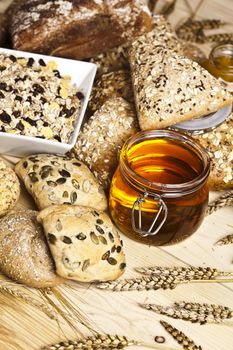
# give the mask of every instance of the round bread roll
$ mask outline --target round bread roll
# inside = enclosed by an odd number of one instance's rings
[[[215,129],[211,131],[205,133],[201,135],[194,135],[193,137],[198,140],[203,147],[208,151],[211,161],[211,167],[210,174],[208,182],[210,189],[215,190],[223,190],[233,188],[233,112],[228,119]]]
[[[37,212],[29,210],[14,211],[0,220],[0,266],[1,272],[16,282],[21,283],[30,287],[43,288],[55,286],[65,281],[55,274],[53,261],[51,257],[41,225],[40,226],[36,219]]]
[[[74,158],[70,158],[65,156],[59,156],[48,154],[39,154],[23,158],[16,166],[15,171],[24,183],[28,191],[33,197],[39,209],[43,209],[54,204],[66,204],[90,206],[102,210],[107,209],[107,200],[104,191],[86,165]]]
[[[19,181],[14,171],[9,167],[1,160],[0,161],[0,217],[4,216],[8,212],[14,207],[19,198],[20,192],[20,186]]]
[[[38,216],[38,221],[43,224],[49,246],[55,262],[57,274],[65,278],[83,282],[104,281],[113,280],[122,275],[126,266],[122,245],[118,232],[113,225],[108,215],[100,211],[85,207],[77,206],[59,205],[61,206],[52,206],[43,210]]]

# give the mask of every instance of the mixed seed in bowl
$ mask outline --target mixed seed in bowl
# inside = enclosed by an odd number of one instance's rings
[[[14,134],[30,136],[67,143],[69,143],[74,127],[75,122],[79,115],[82,100],[84,96],[71,81],[71,77],[67,76],[62,76],[57,68],[57,62],[51,61],[46,64],[42,58],[36,61],[32,57],[28,58],[15,57],[14,55],[7,55],[2,53],[0,56],[0,131]]]

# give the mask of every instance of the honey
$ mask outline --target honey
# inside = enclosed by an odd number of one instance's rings
[[[217,78],[221,79],[226,87],[229,91],[233,92],[233,46],[232,42],[227,44],[220,44],[213,48],[210,54],[209,58],[202,63],[202,66],[210,72],[211,74]]]
[[[122,150],[119,165],[113,177],[110,192],[110,210],[112,218],[120,230],[132,239],[151,245],[173,244],[182,240],[194,233],[200,225],[205,215],[208,201],[208,194],[207,179],[209,172],[209,161],[208,156],[204,150],[190,138],[182,134],[165,130],[142,132],[135,135],[127,141]]]

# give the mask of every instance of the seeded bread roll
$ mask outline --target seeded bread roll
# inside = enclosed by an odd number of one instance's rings
[[[129,44],[124,44],[126,45],[119,46],[105,53],[102,53],[95,57],[90,59],[90,63],[91,62],[97,65],[97,77],[101,76],[103,74],[109,73],[114,71],[123,70],[129,70],[130,68],[128,58],[128,50]]]
[[[138,35],[151,30],[152,24],[151,13],[143,0],[97,0],[93,1],[89,0],[61,0],[57,1],[45,0],[27,0],[13,12],[11,24],[11,32],[13,47],[18,50],[42,53],[71,58],[82,59],[93,57],[112,48],[125,43]]]
[[[25,184],[27,190],[33,197],[39,209],[43,209],[51,205],[58,204],[66,204],[90,206],[104,211],[107,207],[107,200],[103,190],[87,167],[82,162],[63,156],[57,156],[49,154],[40,154],[27,157],[19,161],[19,162],[16,166],[15,171]]]
[[[8,213],[16,204],[19,198],[20,192],[20,186],[19,181],[14,171],[9,167],[1,160],[0,161],[0,217],[1,217]]]
[[[48,248],[42,227],[39,224],[36,219],[37,212],[29,210],[21,210],[19,211],[12,212],[0,220],[0,268],[2,273],[3,273],[15,281],[26,285],[30,287],[43,288],[55,286],[63,282],[64,280],[55,274],[54,264]]]
[[[145,42],[141,39],[133,43],[130,53],[130,60],[136,107],[140,126],[142,130],[147,130],[164,128],[180,122],[203,116],[216,111],[232,103],[232,97],[216,78],[212,76],[204,69],[196,63],[185,57],[178,55],[173,51],[166,48],[162,45],[149,41]]]
[[[93,87],[91,96],[88,105],[89,113],[93,114],[95,112],[102,107],[102,106],[108,99],[116,97],[122,97],[132,105],[132,109],[134,104],[133,90],[132,88],[130,72],[126,70],[118,70],[120,71],[109,72],[111,73],[104,74],[99,78],[97,78]]]
[[[118,164],[118,154],[126,140],[138,131],[137,119],[131,105],[122,98],[115,98],[107,100],[104,104],[88,121],[84,126],[78,137],[74,150],[76,156],[87,165],[105,189],[108,189],[114,172]]]
[[[125,259],[119,235],[108,216],[104,213],[94,209],[85,207],[61,205],[49,207],[38,214],[38,219],[44,227],[48,243],[56,265],[56,271],[60,276],[82,282],[104,281],[113,280],[119,277],[123,272],[126,266]]]
[[[229,189],[233,187],[233,126],[233,112],[230,117],[223,123],[215,129],[201,135],[194,135],[193,137],[200,142],[201,145],[208,151],[211,161],[211,167],[209,179],[208,181],[210,189],[215,190],[220,190]]]

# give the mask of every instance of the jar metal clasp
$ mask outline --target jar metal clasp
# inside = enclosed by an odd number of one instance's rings
[[[132,208],[131,215],[132,227],[134,231],[138,233],[143,237],[156,235],[160,230],[164,224],[167,218],[168,213],[168,209],[167,206],[163,200],[160,195],[150,192],[144,191],[143,195],[139,195]],[[149,197],[154,200],[157,206],[157,212],[148,230],[143,230],[142,225],[142,203],[146,202],[146,199]],[[136,221],[136,213],[138,210],[138,226],[137,228]],[[159,225],[156,225],[156,224],[160,217],[161,217],[161,219]]]

